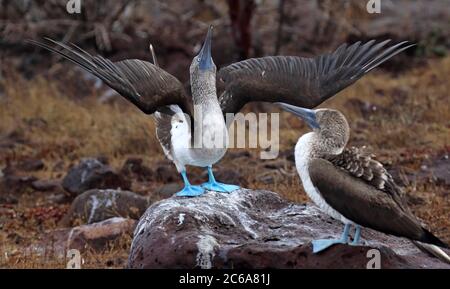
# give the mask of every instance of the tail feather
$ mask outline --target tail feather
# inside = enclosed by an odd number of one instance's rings
[[[450,264],[450,256],[442,250],[442,249],[435,245],[422,243],[417,241],[412,241],[412,243],[420,249],[420,250],[425,252],[434,256],[445,263]]]
[[[449,245],[445,243],[435,236],[430,232],[425,229],[423,229],[423,234],[421,240],[418,241],[420,241],[428,244],[432,244],[443,248],[449,248]]]

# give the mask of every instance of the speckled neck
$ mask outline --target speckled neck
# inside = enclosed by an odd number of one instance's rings
[[[209,71],[205,72],[198,72],[191,76],[191,88],[193,99],[194,105],[208,104],[208,105],[216,103],[218,107],[217,93],[216,88],[216,73],[213,71]]]

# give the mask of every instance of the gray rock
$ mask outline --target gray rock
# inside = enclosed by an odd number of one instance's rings
[[[74,196],[78,195],[90,189],[115,189],[120,188],[125,190],[130,189],[131,183],[130,181],[121,175],[115,172],[112,168],[96,159],[92,158],[82,159],[79,164],[70,170],[63,180],[62,184],[63,188]]]
[[[151,168],[148,167],[143,164],[143,160],[141,158],[135,157],[131,157],[133,158],[128,158],[125,162],[120,171],[122,175],[141,181],[150,181],[154,177],[154,173]]]
[[[162,198],[167,198],[172,197],[172,196],[183,188],[183,185],[180,183],[169,183],[159,187],[155,190],[155,194],[161,197]]]
[[[4,174],[0,179],[0,203],[18,203],[23,194],[27,193],[31,191],[31,184],[38,179],[33,176],[24,176]]]
[[[74,199],[68,212],[61,221],[60,225],[65,226],[71,226],[75,224],[89,224],[105,220],[114,217],[122,217],[138,220],[148,207],[150,203],[149,199],[129,191],[111,190],[102,190],[94,189],[83,193]]]
[[[27,159],[23,160],[16,165],[15,168],[18,170],[28,172],[38,171],[44,169],[45,167],[45,165],[43,161],[39,159],[35,159],[29,158],[31,159]]]
[[[37,180],[32,183],[31,186],[34,190],[44,192],[59,192],[63,191],[63,189],[59,180],[53,179],[51,180]]]
[[[123,237],[130,237],[136,225],[136,220],[117,217],[114,217],[97,223],[78,226],[71,228],[62,228],[46,232],[37,243],[30,246],[27,250],[31,253],[38,255],[49,256],[55,256],[60,258],[64,258],[70,249],[76,249],[83,253],[87,250],[94,250],[98,252],[104,251],[109,245]]]
[[[405,239],[387,235],[368,229],[363,229],[362,238],[367,244],[359,246],[337,245],[319,254],[312,254],[311,240],[322,238],[337,238],[341,235],[342,224],[321,213],[318,208],[310,204],[304,205],[287,202],[274,193],[267,191],[242,189],[229,194],[210,192],[198,198],[188,198],[172,197],[154,204],[144,213],[135,229],[129,260],[128,267],[133,268],[366,268],[368,262],[367,253],[369,249],[378,249],[381,257],[381,268],[450,268],[450,266],[422,252]]]

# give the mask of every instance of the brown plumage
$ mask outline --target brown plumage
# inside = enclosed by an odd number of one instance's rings
[[[345,116],[337,110],[329,109],[310,110],[280,103],[282,108],[299,116],[303,119],[312,127],[313,131],[302,136],[297,143],[295,150],[295,156],[296,166],[307,194],[326,212],[345,223],[351,222],[386,233],[446,248],[449,247],[423,227],[421,223],[408,208],[403,191],[397,184],[381,163],[376,160],[373,155],[364,148],[346,147],[349,138],[350,130]]]
[[[386,170],[380,162],[375,159],[375,155],[369,152],[366,147],[359,148],[357,147],[351,147],[349,148],[345,148],[342,154],[325,156],[324,158],[328,160],[336,166],[340,167],[354,176],[362,179],[376,188],[384,191],[388,191],[397,187],[391,175]]]
[[[320,158],[313,158],[309,164],[309,173],[312,181],[319,191],[326,202],[336,210],[348,219],[362,226],[367,227],[386,233],[447,248],[448,246],[423,227],[420,222],[411,212],[407,206],[403,196],[398,192],[402,191],[396,185],[392,188],[380,190],[362,177],[356,177],[344,167],[338,167],[326,159]]]
[[[224,82],[225,90],[219,98],[223,113],[237,113],[246,103],[255,101],[272,102],[282,102],[302,107],[311,108],[315,107],[356,81],[364,75],[390,58],[414,45],[405,41],[391,46],[386,46],[391,40],[376,43],[375,39],[365,43],[357,42],[351,45],[343,44],[333,52],[312,58],[293,56],[272,56],[250,59],[235,63],[221,69],[218,74],[219,78]]]
[[[82,68],[96,76],[102,80],[109,86],[135,105],[142,111],[147,114],[152,114],[159,108],[168,105],[176,104],[185,112],[192,116],[192,102],[191,98],[185,91],[183,86],[178,79],[161,68],[149,62],[136,59],[129,59],[116,62],[113,62],[99,55],[94,56],[73,44],[69,45],[46,38],[49,43],[43,43],[32,40],[27,40],[33,44],[58,54],[78,65]],[[51,43],[63,49],[60,50],[55,47],[50,46]]]

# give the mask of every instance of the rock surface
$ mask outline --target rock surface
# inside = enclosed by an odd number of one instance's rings
[[[103,190],[94,189],[87,191],[75,198],[67,214],[61,221],[61,225],[66,226],[71,226],[75,224],[89,224],[105,220],[114,217],[121,217],[135,219],[139,219],[148,207],[150,203],[148,198],[141,196],[129,191],[111,190],[113,189]]]
[[[172,196],[183,188],[183,184],[181,183],[167,183],[157,188],[154,192],[154,194],[161,197],[162,198],[167,198],[172,197]]]
[[[10,175],[8,174],[0,177],[0,204],[5,203],[11,204],[12,203],[18,203],[23,194],[31,190],[31,184],[38,179],[32,176]]]
[[[44,169],[45,165],[43,161],[39,159],[27,159],[23,160],[16,165],[16,169],[20,170],[21,171],[29,172],[38,171]]]
[[[151,168],[148,167],[143,164],[143,160],[142,159],[137,157],[133,157],[126,160],[120,171],[122,175],[141,181],[147,181],[152,180],[153,176],[154,178],[154,173]]]
[[[78,195],[90,189],[115,189],[119,188],[126,190],[130,188],[131,182],[121,175],[117,173],[109,166],[94,158],[88,158],[82,160],[79,164],[71,169],[63,180],[62,187],[74,196]]]
[[[342,224],[321,213],[315,206],[290,203],[280,198],[277,194],[267,191],[241,189],[230,194],[211,192],[196,198],[184,198],[174,197],[152,204],[141,218],[135,230],[128,264],[129,268],[366,268],[369,259],[367,255],[369,249],[378,249],[381,257],[381,268],[450,268],[450,266],[422,252],[407,240],[387,235],[368,229],[362,229],[362,238],[367,244],[363,246],[338,245],[318,254],[312,254],[311,239],[339,237],[342,229]]]
[[[97,223],[69,228],[64,228],[51,231],[48,232],[42,237],[40,242],[31,246],[28,250],[38,254],[55,255],[59,257],[65,257],[67,250],[76,249],[82,252],[89,249],[100,251],[108,248],[108,245],[124,236],[131,236],[137,220],[115,217]]]

